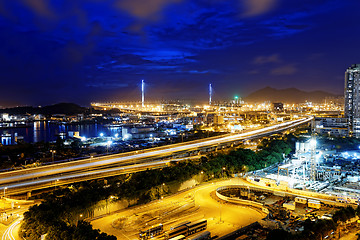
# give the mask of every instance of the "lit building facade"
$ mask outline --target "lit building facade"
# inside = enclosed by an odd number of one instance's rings
[[[338,137],[344,137],[348,136],[348,125],[347,118],[324,117],[323,117],[317,117],[313,120],[312,125],[315,132],[321,135],[324,135]]]
[[[359,138],[360,136],[360,64],[354,64],[346,70],[345,75],[345,94],[344,92],[345,100],[345,117],[347,118],[348,122],[349,131],[349,135]]]

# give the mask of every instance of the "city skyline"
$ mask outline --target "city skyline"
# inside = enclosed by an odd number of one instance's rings
[[[2,43],[0,50],[1,63],[0,76],[2,87],[0,102],[1,106],[22,105],[42,105],[60,102],[74,102],[85,106],[94,101],[138,100],[140,95],[140,83],[143,78],[147,85],[146,99],[208,99],[208,84],[212,84],[214,91],[212,100],[230,98],[236,95],[243,97],[254,91],[267,86],[278,88],[295,87],[305,91],[322,90],[337,94],[343,94],[344,84],[344,71],[352,64],[358,64],[356,42],[358,31],[353,31],[357,26],[355,19],[358,4],[356,0],[345,1],[334,0],[322,1],[294,1],[288,2],[277,0],[209,1],[160,1],[125,0],[104,2],[94,1],[66,1],[61,3],[42,1],[13,1],[0,3],[0,39]],[[346,37],[350,31],[352,37]]]

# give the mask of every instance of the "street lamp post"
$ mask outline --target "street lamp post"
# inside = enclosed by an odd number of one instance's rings
[[[56,152],[56,150],[50,150],[50,151],[52,154],[52,162],[54,162],[54,155]]]
[[[222,178],[224,178],[224,170],[227,168],[223,167],[222,170]]]
[[[219,223],[221,223],[222,222],[221,217],[221,199],[220,202],[220,218]]]
[[[196,187],[195,185],[194,189],[194,205],[196,208],[196,191],[198,190],[195,189]],[[204,172],[203,171],[200,172],[202,176],[204,174]],[[200,182],[201,180],[202,182],[202,177],[201,178]]]
[[[55,191],[56,189],[56,185],[59,180],[60,179],[56,179],[54,184],[55,186]]]
[[[4,187],[4,210],[5,212],[5,207],[6,201],[5,196],[5,192],[7,188],[8,187]]]
[[[109,148],[112,143],[112,141],[107,141],[107,155],[109,152]]]
[[[163,196],[161,196],[163,194],[164,190],[164,188],[163,188],[165,185],[165,183],[162,183],[161,188],[160,197],[161,201],[163,198]]]
[[[93,159],[93,158],[92,154],[89,159],[89,166],[88,171],[90,171],[92,159]]]

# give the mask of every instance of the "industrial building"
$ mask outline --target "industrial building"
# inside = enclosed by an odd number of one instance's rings
[[[349,131],[348,130],[348,119],[346,118],[323,117],[322,117],[315,117],[312,123],[312,127],[316,133],[320,134],[321,135],[325,135],[337,137],[344,137],[348,136]]]
[[[156,137],[157,136],[157,132],[155,131],[155,127],[152,125],[126,125],[122,127],[122,135],[125,140],[132,139],[143,139],[147,138]]]

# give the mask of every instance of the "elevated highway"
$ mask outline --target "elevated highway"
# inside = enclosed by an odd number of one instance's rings
[[[290,197],[293,199],[297,197],[300,197],[308,199],[320,201],[324,204],[332,206],[341,207],[345,207],[351,205],[349,204],[336,201],[336,196],[326,195],[328,194],[322,194],[315,192],[303,190],[288,189],[286,190],[275,187],[267,187],[263,186],[255,185],[243,179],[243,183],[237,185],[233,185],[223,186],[217,189],[217,192],[230,189],[238,192],[241,190],[249,191],[250,192],[267,193],[271,195],[277,196]],[[237,202],[232,200],[234,199],[229,197],[225,198],[219,197],[223,200],[226,200],[230,202]],[[241,198],[238,202],[241,204]],[[218,192],[217,197],[220,194]],[[249,205],[248,203],[243,205]]]
[[[170,161],[179,160],[183,160],[192,155],[198,156],[207,152],[239,144],[245,140],[265,136],[291,129],[308,122],[312,120],[312,116],[300,119],[286,122],[244,133],[234,134],[230,134],[183,143],[170,145],[144,150],[126,153],[117,154],[95,158],[91,157],[87,159],[50,165],[42,166],[34,168],[18,170],[0,173],[0,191],[4,191],[4,194],[11,195],[24,193],[39,189],[54,187],[66,184],[124,174],[133,172],[144,171],[148,169],[153,169],[166,167]],[[178,155],[179,159],[173,158]]]

